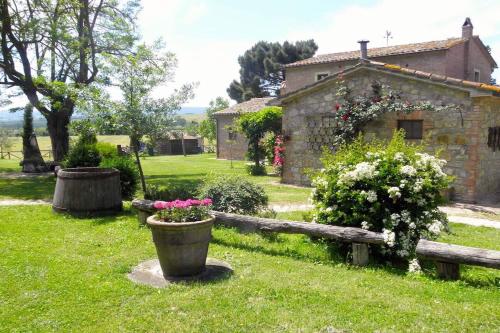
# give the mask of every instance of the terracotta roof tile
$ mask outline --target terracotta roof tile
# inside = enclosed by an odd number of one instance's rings
[[[263,98],[254,98],[250,100],[237,104],[223,110],[214,113],[214,115],[233,115],[241,113],[255,112],[265,107],[269,101],[271,101],[275,97],[267,97]]]
[[[480,88],[482,84],[478,82],[469,81],[465,80],[463,80],[462,83],[463,85],[472,87],[476,88]]]
[[[392,46],[375,48],[368,48],[368,58],[407,54],[442,50],[448,49],[453,46],[461,43],[465,41],[465,39],[459,38],[450,38],[445,40],[433,41]],[[314,57],[295,62],[287,65],[284,67],[295,67],[314,64],[318,64],[342,61],[358,59],[360,56],[360,50],[352,51],[319,55]]]

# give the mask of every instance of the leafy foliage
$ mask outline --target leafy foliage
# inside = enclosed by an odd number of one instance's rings
[[[336,94],[338,100],[335,104],[333,111],[334,117],[338,125],[333,128],[334,132],[334,145],[342,144],[353,140],[367,123],[378,118],[385,113],[391,112],[408,114],[415,111],[441,111],[446,109],[457,108],[453,105],[437,107],[428,102],[411,103],[407,100],[403,100],[397,91],[393,91],[390,87],[382,85],[378,82],[373,82],[371,96],[360,95],[358,96],[352,96],[351,89],[347,86],[342,78],[339,78]]]
[[[86,106],[86,110],[98,127],[109,127],[110,124],[118,130],[129,136],[139,170],[143,192],[146,192],[146,184],[139,158],[139,151],[140,141],[144,136],[148,136],[152,144],[158,139],[163,137],[174,122],[175,113],[187,101],[194,96],[193,91],[196,84],[184,84],[167,98],[155,99],[151,98],[152,91],[157,87],[173,80],[177,61],[173,53],[164,51],[162,41],[157,41],[152,47],[145,44],[137,45],[132,54],[118,58],[111,58],[112,67],[108,70],[109,77],[115,85],[119,87],[124,98],[118,102],[114,102],[109,98],[99,99]]]
[[[4,128],[0,128],[0,149],[1,151],[5,151],[11,148],[13,144],[13,142],[11,138],[11,132],[8,130]]]
[[[210,101],[209,106],[206,111],[207,118],[200,123],[199,128],[199,134],[203,137],[207,139],[210,145],[214,145],[216,138],[216,120],[214,116],[214,112],[220,111],[229,107],[229,101],[221,97],[218,97],[214,100]]]
[[[407,259],[415,257],[415,247],[421,237],[432,239],[437,237],[447,224],[446,215],[437,208],[443,201],[441,191],[447,188],[451,179],[442,171],[445,161],[424,153],[424,147],[405,143],[403,131],[398,131],[389,143],[375,140],[367,144],[360,135],[353,143],[343,145],[334,153],[325,150],[322,161],[325,168],[313,175],[315,215],[314,220],[319,223],[356,227],[383,233],[387,244],[377,251],[379,257]]]
[[[69,147],[68,125],[76,105],[84,92],[91,84],[104,79],[102,75],[102,67],[108,57],[126,54],[137,37],[134,23],[139,6],[139,2],[135,0],[123,2],[114,0],[100,1],[81,0],[77,1],[64,0],[58,1],[47,0],[31,1],[4,0],[1,4],[0,15],[2,24],[0,37],[2,46],[0,56],[1,79],[8,86],[23,92],[31,103],[46,119],[53,146],[54,158],[58,161],[62,160]]]
[[[106,159],[118,157],[118,151],[116,145],[106,142],[97,142],[95,145],[98,151],[100,156],[104,159]]]
[[[245,167],[246,170],[249,175],[258,176],[266,175],[267,174],[265,165],[258,164],[260,165],[251,164],[247,164]]]
[[[232,213],[251,215],[256,214],[267,206],[268,198],[261,186],[252,183],[237,176],[229,176],[225,175],[206,180],[200,190],[200,197],[212,199],[213,209],[217,211]]]
[[[80,142],[71,147],[69,151],[63,164],[66,168],[87,167],[98,167],[101,161],[101,157],[97,148],[95,144],[88,144]]]
[[[86,119],[77,120],[70,124],[72,130],[78,137],[78,144],[95,145],[97,142],[97,134],[95,128],[90,120]]]
[[[120,177],[121,189],[122,197],[129,200],[133,198],[138,188],[139,182],[139,172],[137,166],[132,158],[125,156],[115,156],[117,157],[105,158],[101,162],[100,166],[106,168],[114,168],[120,171]]]
[[[249,149],[247,155],[250,160],[254,161],[256,169],[260,166],[260,161],[265,155],[264,147],[261,145],[261,141],[268,132],[278,134],[281,130],[282,111],[280,107],[266,107],[257,112],[243,114],[238,120],[238,126],[240,131],[245,135],[249,142],[248,145]]]
[[[153,200],[172,201],[178,199],[182,200],[186,200],[197,196],[198,190],[196,185],[190,185],[190,183],[186,183],[184,184],[171,184],[162,186],[156,185],[148,185],[144,198],[148,200]]]
[[[314,40],[291,42],[286,41],[282,44],[275,42],[260,41],[238,58],[240,66],[240,81],[233,81],[227,90],[230,97],[239,103],[257,97],[274,96],[278,94],[281,84],[284,80],[282,66],[289,63],[312,57],[318,49],[318,47]]]

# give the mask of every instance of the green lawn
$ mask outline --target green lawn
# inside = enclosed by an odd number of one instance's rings
[[[258,177],[250,176],[246,174],[243,161],[234,161],[232,169],[230,161],[217,160],[214,154],[202,154],[204,155],[170,156],[147,157],[142,160],[143,167],[147,178],[147,182],[151,184],[167,184],[171,183],[182,184],[199,184],[209,175],[237,174],[263,186],[269,196],[271,203],[305,203],[310,193],[310,189],[306,188],[293,187],[279,184],[279,177],[266,176]],[[42,177],[18,179],[14,180],[1,175],[1,172],[7,172],[20,171],[19,161],[9,160],[0,160],[0,188],[5,189],[0,192],[0,199],[12,198],[31,199],[50,199],[53,193],[54,183],[53,177]]]
[[[311,242],[306,236],[281,235],[276,238],[240,234],[230,229],[221,228],[214,230],[209,256],[227,261],[234,267],[234,275],[228,279],[208,284],[178,284],[162,290],[132,284],[125,275],[141,261],[156,257],[148,228],[138,228],[135,216],[128,215],[99,219],[75,219],[52,213],[49,206],[22,207],[0,207],[0,331],[11,332],[46,331],[105,332],[127,331],[139,332],[327,332],[329,328],[359,332],[387,331],[454,332],[497,332],[500,325],[500,275],[499,271],[477,268],[465,268],[460,282],[437,281],[432,275],[409,275],[399,270],[379,267],[357,268],[345,264],[330,254],[326,245]],[[446,239],[459,244],[473,242],[486,247],[499,249],[500,230],[460,226]]]
[[[108,142],[112,144],[120,144],[125,146],[129,146],[129,141],[128,136],[124,135],[102,135],[98,136],[98,141]],[[37,139],[39,146],[40,150],[50,150],[51,148],[50,138],[47,136],[38,136]],[[13,144],[9,151],[22,151],[22,137],[11,137],[11,138]],[[75,137],[71,137],[71,139],[75,139]]]

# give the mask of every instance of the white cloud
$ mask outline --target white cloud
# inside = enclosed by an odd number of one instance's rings
[[[195,98],[186,105],[191,106],[207,106],[210,100],[215,99],[218,95],[228,99],[226,89],[233,79],[239,79],[239,65],[237,62],[237,57],[252,45],[250,42],[240,41],[204,40],[198,40],[194,43],[180,41],[172,46],[171,50],[176,53],[178,60],[178,68],[176,72],[175,83],[159,88],[154,94],[159,97],[169,94],[173,89],[183,83],[190,82],[199,82],[199,86],[196,90]]]
[[[334,12],[318,14],[318,19],[309,30],[296,30],[292,27],[287,31],[283,31],[283,40],[294,40],[314,38],[319,45],[318,54],[358,49],[357,41],[362,38],[371,40],[368,47],[385,46],[384,32],[389,29],[392,33],[391,45],[442,39],[461,36],[461,25],[468,15],[474,24],[474,33],[480,35],[484,43],[490,45],[493,50],[493,56],[500,64],[500,21],[497,16],[500,11],[500,1],[496,0],[473,1],[469,0],[423,0],[419,1],[381,0],[372,5],[348,5]],[[193,106],[206,106],[210,100],[218,96],[227,97],[226,90],[232,80],[239,78],[239,66],[236,58],[257,41],[249,37],[238,39],[224,39],[216,36],[209,39],[193,37],[192,29],[204,29],[194,25],[209,12],[208,2],[200,0],[143,0],[144,9],[139,23],[146,40],[150,41],[162,36],[167,43],[167,49],[176,53],[179,60],[176,83],[160,89],[156,95],[165,95],[175,87],[183,83],[196,81],[200,83],[195,99],[187,104]],[[495,74],[500,82],[499,69]],[[189,28],[191,35],[186,35]]]

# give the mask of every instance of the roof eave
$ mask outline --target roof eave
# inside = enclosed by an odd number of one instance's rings
[[[386,67],[382,68],[373,67],[366,63],[361,62],[354,66],[341,72],[337,73],[306,87],[289,93],[279,98],[274,105],[281,106],[306,94],[319,89],[333,81],[341,75],[349,75],[359,70],[364,69],[379,72],[388,73],[395,76],[402,77],[406,79],[428,83],[439,86],[441,86],[469,93],[471,97],[476,97],[495,96],[500,95],[498,92],[485,90],[479,87],[470,86],[470,87],[451,84],[445,81],[439,81],[433,78],[432,73],[426,73],[430,76],[420,77],[399,72]]]

